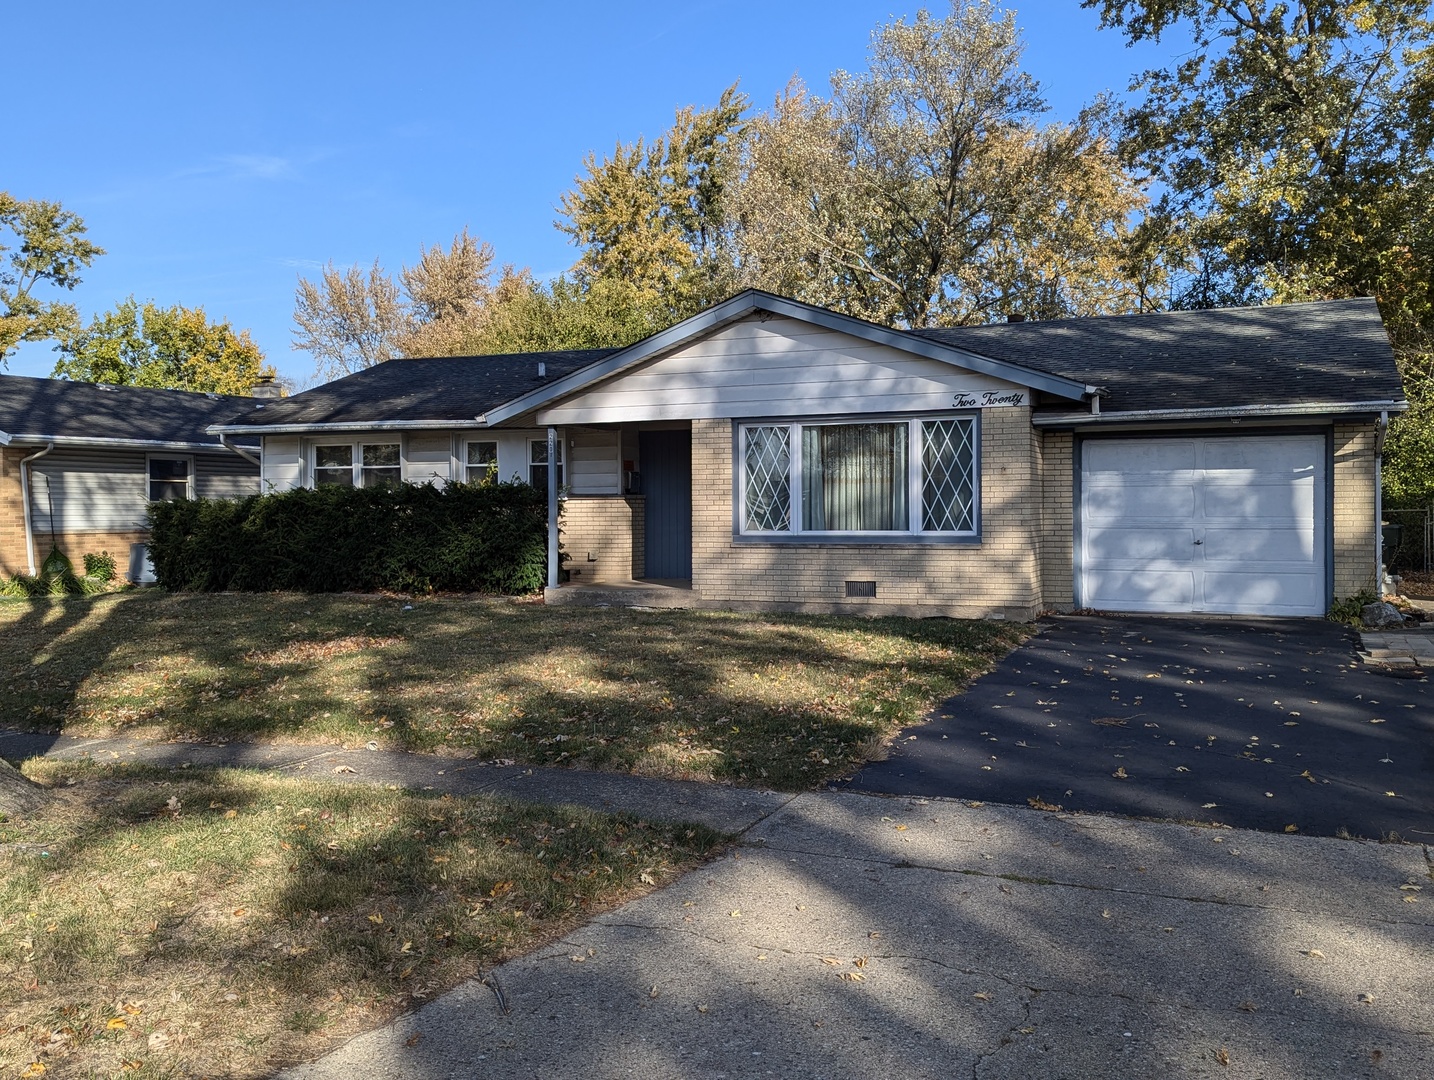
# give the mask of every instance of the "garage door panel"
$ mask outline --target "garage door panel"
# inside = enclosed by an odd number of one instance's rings
[[[1322,605],[1322,589],[1316,590],[1314,578],[1309,574],[1225,572],[1206,571],[1203,577],[1203,598],[1205,611],[1241,614],[1308,614],[1312,605]]]
[[[1081,443],[1080,543],[1080,602],[1111,610],[1319,616],[1325,611],[1328,569],[1326,443],[1323,435],[1275,436],[1222,436],[1089,440]]]
[[[1092,548],[1101,552],[1103,563],[1131,562],[1137,564],[1156,562],[1188,564],[1194,559],[1194,531],[1187,528],[1104,529],[1097,527],[1090,530],[1088,541]]]
[[[1293,523],[1308,526],[1313,522],[1315,514],[1315,494],[1312,480],[1290,487],[1265,484],[1242,486],[1222,480],[1218,482],[1206,483],[1204,490],[1204,511],[1206,519],[1218,519],[1270,524]]]
[[[1084,600],[1086,606],[1119,610],[1146,611],[1192,610],[1195,596],[1195,576],[1192,571],[1166,570],[1100,570],[1086,575],[1088,594]]]
[[[1138,475],[1185,473],[1192,476],[1197,467],[1197,445],[1195,440],[1183,439],[1155,440],[1087,442],[1083,458],[1088,471],[1094,473],[1126,474],[1138,466]]]
[[[1096,483],[1084,488],[1082,500],[1086,521],[1097,523],[1104,521],[1124,521],[1138,512],[1142,520],[1164,519],[1177,522],[1189,521],[1196,508],[1197,492],[1193,484],[1177,482],[1169,485]]]
[[[1254,562],[1267,563],[1274,567],[1295,565],[1302,568],[1301,573],[1314,567],[1316,558],[1315,546],[1309,529],[1265,529],[1241,528],[1227,529],[1208,527],[1204,530],[1203,553],[1205,564],[1224,562]]]

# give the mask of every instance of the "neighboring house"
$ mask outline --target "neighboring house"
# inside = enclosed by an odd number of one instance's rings
[[[78,566],[81,555],[106,550],[116,557],[122,573],[142,574],[143,559],[131,560],[131,548],[147,540],[146,507],[151,500],[185,497],[228,497],[258,492],[258,440],[233,448],[205,428],[245,407],[248,398],[0,375],[0,574],[34,573],[52,548],[57,547]]]
[[[262,403],[212,432],[261,439],[265,487],[515,478],[549,486],[553,520],[561,493],[569,582],[560,586],[556,555],[550,557],[550,601],[590,600],[764,609],[1028,618],[1045,608],[1312,616],[1375,581],[1379,514],[1378,457],[1388,416],[1406,408],[1392,352],[1372,299],[903,332],[750,290],[624,350],[393,361],[283,401]],[[626,586],[594,593],[590,582]]]

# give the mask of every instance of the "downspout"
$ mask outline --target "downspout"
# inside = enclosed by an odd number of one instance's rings
[[[51,452],[55,448],[52,440],[45,448],[21,460],[20,465],[20,481],[22,492],[22,511],[29,576],[34,577],[38,571],[35,556],[30,487],[30,478],[31,472],[28,465]]]
[[[547,430],[547,491],[548,513],[548,587],[552,589],[558,588],[560,571],[558,518],[557,429],[550,426]]]
[[[1382,599],[1384,570],[1382,559],[1383,538],[1382,531],[1382,458],[1389,420],[1389,411],[1383,410],[1377,422],[1374,452],[1374,492],[1375,506],[1374,523],[1375,545],[1375,590],[1378,597]]]
[[[234,452],[242,458],[262,469],[262,462],[260,458],[245,450],[229,442],[227,436],[220,434],[220,444],[226,448]]]

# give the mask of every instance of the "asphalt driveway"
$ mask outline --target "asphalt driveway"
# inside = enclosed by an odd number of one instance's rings
[[[841,788],[863,792],[946,797],[1077,811],[1092,811],[1301,834],[1434,841],[1434,695],[1426,678],[1398,678],[1371,670],[1357,660],[1353,633],[1338,624],[1315,620],[1190,620],[1133,616],[1067,616],[1048,620],[1041,632],[968,690],[934,710],[926,724],[904,731],[887,759],[865,767]]]

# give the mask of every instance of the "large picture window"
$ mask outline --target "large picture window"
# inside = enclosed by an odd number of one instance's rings
[[[887,536],[903,534],[973,536],[978,532],[977,419],[971,416],[860,423],[784,423],[743,425],[739,430],[740,494],[739,531],[744,534]]]

